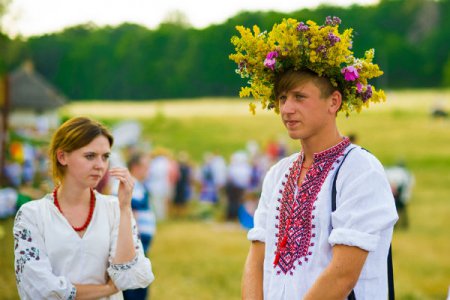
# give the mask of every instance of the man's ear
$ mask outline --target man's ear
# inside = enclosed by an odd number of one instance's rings
[[[60,165],[61,164],[62,166],[66,166],[67,165],[66,158],[66,153],[62,150],[57,150],[56,155],[56,157]]]
[[[331,94],[330,99],[330,105],[329,107],[330,113],[335,114],[338,112],[342,104],[342,94],[337,90],[336,90]]]

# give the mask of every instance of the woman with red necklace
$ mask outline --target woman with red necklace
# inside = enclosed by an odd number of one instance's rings
[[[149,259],[145,257],[140,240],[138,239],[136,225],[131,208],[131,199],[134,182],[127,169],[123,168],[108,169],[110,151],[114,138],[104,126],[88,118],[78,117],[67,120],[55,133],[51,142],[49,152],[55,186],[54,191],[43,198],[23,205],[16,215],[14,226],[15,248],[15,268],[18,291],[21,299],[123,299],[122,290],[146,287],[153,281],[154,277]],[[106,173],[120,181],[118,197],[99,194],[94,188]]]

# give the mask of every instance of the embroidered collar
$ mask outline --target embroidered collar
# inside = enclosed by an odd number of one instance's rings
[[[327,149],[317,153],[314,153],[313,158],[314,158],[314,162],[323,160],[330,156],[334,156],[337,154],[341,154],[344,149],[348,147],[351,143],[348,137],[344,137],[341,142]],[[303,158],[303,150],[301,154]]]
[[[274,267],[279,269],[276,274],[286,273],[292,274],[296,267],[293,263],[298,262],[298,265],[302,265],[302,259],[306,262],[311,254],[310,247],[315,245],[311,241],[315,236],[313,230],[315,226],[312,221],[316,216],[312,213],[316,208],[314,204],[325,180],[334,163],[339,157],[343,155],[344,151],[350,144],[349,138],[344,138],[340,143],[319,153],[315,153],[313,162],[300,187],[298,184],[301,171],[301,167],[304,157],[303,151],[285,175],[286,181],[282,183],[284,188],[279,191],[280,196],[278,200],[279,204],[277,207],[280,213],[276,217],[278,221],[276,227],[278,229]]]

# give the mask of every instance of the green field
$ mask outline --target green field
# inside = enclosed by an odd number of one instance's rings
[[[405,91],[387,93],[388,102],[347,118],[340,116],[338,122],[342,134],[357,133],[358,143],[372,152],[385,164],[391,164],[402,158],[414,174],[416,182],[409,208],[410,226],[408,230],[396,230],[393,239],[393,249],[395,284],[397,299],[446,299],[450,282],[450,119],[434,119],[430,117],[430,109],[435,101],[443,101],[450,110],[450,91]],[[216,151],[228,157],[234,150],[243,149],[249,140],[256,140],[262,145],[272,138],[278,138],[285,135],[278,117],[271,113],[258,111],[256,117],[249,114],[245,102],[232,99],[202,99],[170,102],[121,103],[79,102],[67,106],[62,113],[66,115],[80,114],[94,116],[110,124],[127,117],[141,121],[143,126],[143,139],[151,141],[152,146],[162,146],[176,151],[187,150],[198,163],[205,152]],[[239,299],[241,272],[249,244],[245,237],[246,232],[239,227],[218,221],[194,219],[179,221],[167,221],[160,224],[150,256],[152,261],[156,279],[151,288],[152,299],[206,299]],[[11,220],[0,220],[0,299],[16,299],[12,251]],[[298,142],[292,141],[288,145],[291,152],[298,150]]]

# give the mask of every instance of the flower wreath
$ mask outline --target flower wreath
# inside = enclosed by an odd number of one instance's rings
[[[255,100],[260,101],[263,109],[274,109],[278,113],[278,108],[273,92],[273,86],[276,74],[289,69],[299,70],[308,69],[322,76],[329,78],[332,84],[343,93],[343,101],[341,109],[347,116],[353,111],[360,112],[363,106],[368,107],[369,102],[376,102],[385,101],[386,97],[383,90],[376,90],[374,86],[368,83],[368,80],[383,74],[377,64],[372,63],[374,56],[374,49],[367,50],[363,58],[354,58],[352,50],[352,29],[347,29],[340,33],[338,28],[341,21],[338,17],[327,17],[324,25],[320,26],[310,20],[305,23],[291,18],[285,19],[279,24],[275,24],[270,32],[261,32],[258,26],[253,26],[253,34],[249,28],[241,26],[236,27],[242,37],[233,36],[231,40],[235,47],[236,52],[228,57],[238,65],[236,72],[243,78],[249,78],[248,86],[241,87],[240,98],[253,96]],[[251,102],[250,110],[254,115],[256,108],[255,103]]]

